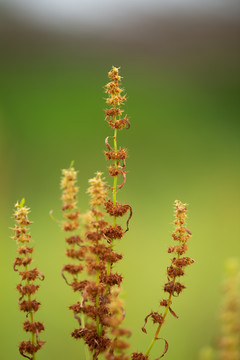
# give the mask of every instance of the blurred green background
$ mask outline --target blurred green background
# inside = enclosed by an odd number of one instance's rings
[[[200,348],[216,342],[219,327],[218,312],[220,305],[224,262],[229,257],[239,257],[240,147],[239,140],[240,120],[239,93],[240,89],[239,48],[238,42],[240,31],[239,17],[218,16],[206,12],[197,17],[175,13],[162,15],[160,10],[151,16],[144,11],[131,18],[107,28],[88,25],[88,30],[74,30],[46,27],[15,11],[9,10],[5,4],[2,14],[0,80],[1,207],[0,211],[1,235],[1,326],[0,330],[1,348],[1,360],[19,359],[17,344],[26,337],[21,328],[25,315],[18,310],[16,286],[19,276],[13,272],[12,265],[16,253],[16,244],[10,239],[14,222],[12,215],[14,203],[25,196],[27,206],[31,207],[31,231],[34,242],[34,263],[46,276],[36,297],[43,305],[36,316],[45,323],[46,331],[40,338],[48,342],[38,354],[37,359],[75,360],[84,358],[83,344],[69,337],[76,323],[67,307],[78,300],[78,295],[72,293],[60,276],[61,267],[66,262],[64,236],[58,225],[50,219],[49,212],[52,208],[56,218],[61,219],[60,182],[61,169],[69,166],[71,159],[75,161],[80,186],[79,201],[80,212],[88,209],[87,181],[97,171],[103,171],[108,180],[104,155],[104,138],[112,133],[104,118],[104,86],[108,80],[107,73],[112,65],[120,66],[128,100],[125,107],[131,123],[131,130],[119,132],[119,145],[127,147],[129,154],[126,186],[119,192],[118,199],[131,205],[134,213],[129,231],[117,247],[125,256],[118,269],[124,276],[123,288],[126,305],[125,326],[132,330],[131,351],[145,351],[154,333],[154,326],[149,324],[147,336],[141,330],[145,316],[152,310],[157,311],[159,302],[164,297],[163,286],[166,281],[166,268],[170,262],[167,247],[172,244],[171,238],[174,200],[178,199],[188,204],[189,212],[188,226],[193,233],[188,254],[197,261],[188,269],[184,281],[187,288],[181,296],[174,300],[173,309],[179,316],[178,320],[169,315],[161,335],[169,341],[169,350],[166,356],[169,360],[198,359]],[[154,348],[151,356],[152,360],[161,354],[164,345],[159,342]]]

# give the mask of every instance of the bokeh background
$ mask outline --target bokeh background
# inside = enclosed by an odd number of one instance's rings
[[[175,302],[173,308],[179,316],[178,321],[170,315],[161,333],[169,341],[169,350],[166,356],[169,360],[198,359],[200,349],[205,345],[215,345],[219,330],[218,313],[221,301],[221,288],[225,260],[230,257],[239,257],[240,248],[239,229],[240,177],[239,154],[240,106],[239,102],[240,78],[240,7],[237,1],[225,0],[170,0],[88,1],[60,0],[56,1],[2,0],[0,4],[0,147],[1,185],[0,190],[1,260],[0,265],[1,289],[0,326],[1,360],[19,359],[17,344],[26,336],[21,329],[25,314],[18,312],[16,285],[19,277],[11,270],[17,245],[10,239],[13,223],[12,214],[14,203],[25,196],[27,205],[31,207],[32,233],[35,249],[35,263],[46,276],[38,294],[42,307],[38,314],[39,320],[44,320],[46,331],[41,337],[48,342],[39,353],[38,359],[84,359],[83,345],[70,337],[70,333],[76,325],[68,306],[78,299],[60,277],[61,266],[66,262],[64,237],[59,227],[49,216],[49,210],[53,209],[56,218],[61,219],[59,182],[61,169],[68,166],[73,159],[78,172],[80,189],[79,204],[82,213],[88,209],[87,181],[97,171],[104,171],[108,180],[104,155],[104,138],[111,133],[104,119],[105,96],[103,87],[107,81],[107,73],[112,65],[120,66],[128,99],[125,108],[131,122],[131,129],[120,133],[118,142],[129,150],[127,184],[119,194],[119,199],[132,205],[134,213],[129,232],[117,247],[125,256],[118,269],[124,276],[124,295],[126,303],[126,326],[132,329],[131,351],[144,351],[151,340],[154,327],[149,325],[148,336],[141,332],[144,317],[152,310],[157,310],[163,291],[169,257],[166,250],[171,241],[174,199],[179,199],[189,204],[189,216],[188,227],[194,232],[188,252],[197,262],[188,269],[185,279],[186,290]],[[161,354],[163,346],[160,342],[152,351],[152,360]]]

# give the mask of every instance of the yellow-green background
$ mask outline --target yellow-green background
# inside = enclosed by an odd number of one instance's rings
[[[195,259],[196,263],[187,269],[184,282],[187,287],[183,294],[174,300],[173,309],[179,316],[178,320],[169,315],[161,335],[169,341],[169,350],[166,356],[169,360],[197,359],[201,348],[216,341],[218,330],[218,312],[221,301],[221,285],[224,269],[224,261],[229,257],[239,257],[240,246],[239,235],[240,170],[239,165],[239,114],[239,69],[233,58],[221,63],[219,57],[193,66],[164,62],[156,55],[119,53],[110,49],[101,54],[99,48],[81,56],[63,53],[31,56],[5,55],[1,61],[0,75],[1,213],[1,249],[0,275],[1,279],[1,325],[0,330],[1,360],[19,359],[17,343],[27,337],[21,329],[25,314],[19,312],[17,304],[18,295],[15,289],[19,275],[13,271],[12,265],[16,252],[16,245],[11,238],[14,222],[12,215],[14,203],[24,197],[31,210],[31,231],[34,242],[34,263],[46,276],[36,297],[43,304],[36,317],[44,322],[46,330],[40,337],[48,342],[38,354],[37,359],[84,359],[83,344],[71,338],[70,334],[77,324],[67,306],[78,300],[78,296],[67,287],[60,274],[62,265],[66,262],[64,236],[58,225],[49,218],[49,211],[53,209],[56,218],[61,219],[59,186],[61,169],[67,167],[74,159],[80,185],[79,202],[80,211],[84,212],[88,208],[87,181],[97,171],[104,171],[106,178],[106,162],[104,158],[104,138],[113,133],[104,120],[104,85],[107,81],[107,73],[112,65],[120,66],[128,100],[125,107],[131,122],[131,130],[119,132],[119,145],[127,147],[129,154],[127,165],[127,184],[118,194],[118,200],[133,206],[133,216],[129,231],[117,246],[125,257],[117,269],[124,277],[123,285],[126,305],[126,326],[132,329],[131,351],[145,351],[153,335],[154,326],[149,323],[147,336],[141,330],[145,316],[152,310],[157,311],[159,302],[164,296],[163,286],[166,281],[166,268],[169,264],[168,246],[173,244],[171,238],[174,199],[178,199],[189,204],[188,226],[193,234],[187,254]],[[152,351],[152,360],[160,355],[164,346],[160,341]]]

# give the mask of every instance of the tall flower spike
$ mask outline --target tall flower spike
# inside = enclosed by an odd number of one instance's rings
[[[88,192],[91,198],[90,200],[91,210],[87,213],[86,220],[85,244],[87,245],[86,264],[85,268],[88,278],[84,280],[72,284],[75,291],[80,291],[82,298],[82,302],[74,304],[69,308],[73,311],[75,316],[84,315],[84,321],[79,323],[81,327],[72,331],[72,336],[76,339],[82,338],[92,354],[92,359],[97,359],[98,355],[106,350],[110,346],[111,342],[106,333],[106,320],[109,316],[108,303],[109,305],[109,294],[106,290],[107,286],[102,279],[106,272],[106,266],[107,262],[106,257],[113,250],[107,251],[108,247],[102,242],[106,242],[103,230],[108,223],[104,221],[103,214],[100,209],[105,200],[106,192],[106,187],[102,177],[102,173],[98,172],[95,177],[89,180],[90,185]]]
[[[63,191],[62,198],[63,204],[62,209],[64,212],[64,216],[66,220],[63,225],[63,229],[67,232],[70,231],[70,232],[75,230],[79,227],[79,223],[78,221],[80,214],[77,210],[76,204],[77,204],[76,198],[78,190],[78,187],[74,184],[76,184],[76,181],[77,173],[72,166],[68,169],[63,169],[62,171],[61,188]]]
[[[122,103],[126,100],[126,96],[119,95],[122,93],[123,89],[119,87],[121,78],[119,75],[119,69],[113,66],[111,71],[108,74],[111,81],[105,86],[107,95],[108,93],[107,103],[112,108],[105,110],[106,118],[110,127],[114,128],[113,143],[113,149],[109,144],[109,137],[106,138],[105,143],[107,147],[108,151],[104,152],[107,159],[113,162],[111,166],[109,166],[109,175],[114,177],[114,182],[112,190],[113,194],[113,205],[116,206],[116,199],[117,189],[120,189],[125,183],[126,179],[125,162],[127,155],[126,149],[118,148],[117,145],[117,134],[118,130],[125,128],[129,128],[130,124],[127,117],[122,117],[123,110],[121,108]],[[119,185],[117,185],[117,180],[119,176],[122,176],[122,183]]]
[[[130,124],[127,117],[122,118],[123,111],[120,107],[121,105],[126,99],[125,95],[121,96],[123,89],[119,88],[121,78],[119,75],[119,69],[113,66],[108,75],[111,80],[106,86],[106,93],[108,94],[107,103],[113,107],[104,111],[109,124],[114,129],[113,142],[113,149],[109,144],[109,136],[104,140],[108,150],[105,153],[106,159],[111,161],[111,164],[108,169],[109,171],[109,175],[113,177],[112,200],[106,201],[105,206],[106,211],[113,219],[113,224],[107,229],[105,234],[112,243],[116,239],[121,239],[124,233],[124,232],[121,226],[116,224],[117,220],[117,217],[121,217],[129,211],[129,215],[125,232],[129,230],[129,221],[132,215],[132,210],[130,206],[126,204],[121,204],[117,202],[117,191],[122,188],[126,181],[125,161],[127,156],[127,150],[123,148],[118,149],[117,138],[118,130],[125,128],[129,128]],[[118,186],[118,177],[122,175],[122,183]]]
[[[36,352],[42,347],[45,342],[39,340],[39,335],[44,329],[44,325],[40,322],[34,321],[34,314],[38,311],[40,304],[36,299],[32,299],[32,297],[38,289],[39,285],[35,284],[35,280],[43,280],[44,278],[43,274],[35,268],[31,268],[32,260],[33,247],[28,246],[31,240],[31,236],[28,228],[31,223],[28,218],[28,216],[30,209],[24,206],[24,198],[19,205],[18,201],[15,206],[14,216],[16,224],[13,230],[14,234],[13,238],[16,242],[18,246],[17,251],[19,255],[15,260],[13,266],[14,271],[18,271],[22,281],[16,286],[20,294],[19,302],[20,310],[25,312],[28,319],[24,322],[23,327],[24,331],[31,333],[31,338],[27,341],[22,341],[19,345],[19,351],[22,356],[31,360],[36,360]],[[19,271],[19,267],[23,267],[23,271]]]
[[[240,274],[239,267],[238,263],[236,259],[228,260],[226,268],[226,276],[225,281],[223,287],[223,299],[220,316],[220,334],[218,356],[219,360],[240,360],[240,294]]]
[[[108,360],[128,360],[123,351],[128,347],[127,343],[119,338],[125,335],[129,335],[129,331],[120,327],[125,314],[121,305],[117,312],[116,305],[120,304],[118,293],[115,288],[120,286],[122,279],[121,275],[113,271],[114,264],[122,259],[122,255],[113,251],[114,241],[122,238],[124,234],[129,228],[129,221],[132,215],[132,208],[128,205],[118,203],[116,199],[118,190],[125,184],[126,178],[125,163],[127,151],[117,147],[117,132],[125,127],[129,129],[129,122],[126,117],[121,118],[122,111],[119,107],[126,97],[121,95],[120,78],[117,68],[113,67],[109,74],[111,81],[106,86],[106,92],[109,96],[106,103],[112,107],[105,112],[110,127],[114,129],[113,148],[109,145],[109,136],[105,141],[108,151],[105,152],[106,158],[112,162],[109,168],[109,173],[113,178],[112,199],[107,198],[107,188],[102,177],[102,173],[98,172],[95,177],[89,180],[89,189],[91,210],[84,216],[85,226],[84,240],[74,233],[79,227],[78,221],[79,213],[76,209],[76,198],[77,188],[75,184],[76,174],[74,169],[63,170],[63,178],[61,184],[63,191],[62,199],[64,203],[62,208],[66,220],[63,225],[64,231],[71,231],[75,234],[65,240],[72,248],[67,250],[67,255],[78,260],[83,260],[83,269],[86,276],[81,281],[75,273],[73,279],[70,284],[64,273],[73,270],[73,265],[65,265],[62,272],[64,278],[74,291],[80,293],[82,300],[70,306],[80,326],[71,333],[75,339],[83,339],[92,355],[92,360],[97,360],[99,354],[104,353]],[[117,219],[127,214],[126,231],[117,223]],[[111,225],[106,221],[104,215],[103,209],[111,220]],[[122,176],[122,184],[118,184],[118,176]],[[76,250],[75,245],[81,247]]]
[[[106,102],[110,107],[104,111],[109,125],[114,131],[113,137],[109,136],[105,139],[105,142],[107,149],[105,156],[107,160],[112,161],[108,168],[109,174],[113,178],[112,199],[105,200],[105,209],[107,213],[112,219],[112,225],[105,228],[104,233],[110,244],[110,248],[113,248],[115,239],[121,239],[125,232],[129,230],[129,221],[132,216],[132,209],[130,205],[126,204],[122,204],[117,201],[117,192],[126,184],[126,166],[127,150],[123,148],[118,148],[118,142],[117,138],[119,130],[131,128],[127,116],[123,116],[123,111],[120,106],[126,101],[126,95],[122,95],[123,90],[121,87],[121,77],[119,74],[119,69],[113,66],[111,70],[108,74],[110,81],[105,88],[108,95]],[[120,316],[118,313],[118,321],[109,321],[109,325],[111,326],[111,333],[115,337],[110,349],[106,356],[108,360],[114,360],[118,359],[118,355],[122,359],[128,358],[124,354],[125,349],[128,347],[128,344],[118,338],[121,336],[131,334],[127,329],[121,329],[120,326],[124,318],[124,311],[120,311]],[[109,282],[109,286],[115,283],[119,286],[123,278],[113,272],[113,262],[108,260],[107,272],[105,278]],[[127,214],[128,212],[128,217],[125,230],[117,223],[117,219]],[[112,303],[114,304],[118,303],[118,294],[112,292],[113,290],[109,289],[110,293],[112,293],[111,298]],[[112,137],[113,146],[110,145],[109,141]],[[120,185],[118,179],[120,176],[122,179]]]
[[[139,353],[134,353],[132,357],[133,360],[147,360],[150,352],[156,340],[160,339],[158,336],[162,326],[164,324],[168,311],[176,318],[178,318],[172,308],[172,298],[178,296],[186,287],[181,282],[177,281],[179,277],[185,276],[185,267],[193,263],[195,261],[189,257],[183,256],[187,250],[187,243],[192,234],[190,230],[185,227],[185,225],[187,214],[186,215],[187,210],[186,205],[177,200],[175,202],[175,221],[174,219],[175,229],[172,235],[173,240],[177,242],[177,245],[171,246],[168,248],[168,252],[174,254],[174,256],[171,260],[171,265],[167,269],[168,282],[164,286],[164,292],[168,294],[167,298],[160,301],[160,306],[165,309],[163,313],[153,312],[146,316],[144,325],[141,330],[145,333],[147,332],[145,327],[149,318],[151,318],[154,324],[158,324],[158,326],[154,338],[151,343],[145,354]],[[168,345],[167,341],[163,339],[165,343],[165,348],[160,358],[164,356],[168,349]]]
[[[62,209],[64,217],[63,226],[63,230],[67,235],[65,239],[67,244],[67,248],[66,253],[67,257],[71,259],[71,264],[64,265],[62,269],[62,276],[68,285],[72,286],[72,283],[69,283],[65,274],[68,273],[68,276],[73,277],[73,282],[77,281],[78,275],[84,270],[84,266],[81,262],[84,260],[86,252],[86,248],[83,244],[83,241],[79,234],[76,233],[79,227],[79,221],[80,213],[77,208],[77,194],[79,189],[76,185],[77,177],[77,173],[72,165],[69,169],[63,169],[62,171],[61,188],[63,192],[61,198],[63,202]]]

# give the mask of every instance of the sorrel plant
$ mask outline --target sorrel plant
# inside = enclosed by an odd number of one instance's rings
[[[121,85],[121,77],[119,73],[119,69],[113,66],[108,75],[110,80],[105,87],[107,108],[105,112],[105,118],[113,133],[105,138],[106,149],[105,156],[110,163],[108,167],[108,174],[112,179],[110,183],[106,182],[102,172],[96,172],[95,176],[89,180],[89,187],[87,191],[90,196],[89,209],[86,213],[81,213],[78,207],[77,199],[79,191],[77,184],[77,173],[72,162],[68,169],[62,170],[61,186],[62,192],[62,210],[63,214],[62,229],[65,234],[67,263],[63,267],[61,273],[63,278],[76,295],[76,303],[68,305],[76,321],[77,327],[70,333],[74,339],[82,339],[85,344],[85,354],[87,359],[90,355],[92,360],[97,360],[102,353],[107,360],[128,360],[130,356],[126,353],[130,343],[125,339],[131,335],[130,331],[122,326],[125,315],[124,304],[121,298],[121,285],[124,277],[116,271],[116,264],[124,257],[115,250],[116,243],[120,241],[129,229],[129,223],[132,216],[132,207],[128,204],[122,204],[119,200],[119,191],[126,183],[126,166],[127,152],[126,148],[119,146],[119,131],[130,128],[129,119],[123,113],[122,105],[127,100]],[[39,340],[39,333],[44,330],[43,323],[34,321],[34,313],[38,310],[40,303],[31,297],[38,290],[39,286],[34,284],[35,280],[45,278],[36,268],[29,269],[32,259],[33,248],[27,246],[31,238],[28,227],[31,223],[28,219],[29,209],[22,203],[16,205],[14,216],[17,223],[14,229],[14,238],[19,245],[18,250],[19,255],[14,262],[14,271],[20,266],[24,266],[24,271],[20,272],[21,282],[17,288],[21,296],[19,300],[21,310],[26,312],[29,318],[24,324],[24,330],[31,333],[31,340],[21,342],[19,348],[20,354],[24,357],[32,360],[36,360],[36,353],[45,342]],[[132,360],[148,360],[152,349],[159,335],[169,313],[178,318],[172,307],[173,298],[178,296],[186,287],[178,280],[184,276],[186,267],[195,261],[185,255],[188,249],[188,242],[192,234],[186,226],[187,208],[181,201],[175,200],[175,227],[172,237],[175,243],[168,248],[168,253],[172,254],[171,263],[167,268],[167,281],[163,287],[166,297],[159,302],[163,312],[151,311],[146,317],[141,330],[146,334],[146,327],[149,317],[157,327],[154,337],[145,352],[133,352],[131,356]],[[162,358],[168,350],[168,341],[164,339],[165,347],[158,359]]]

